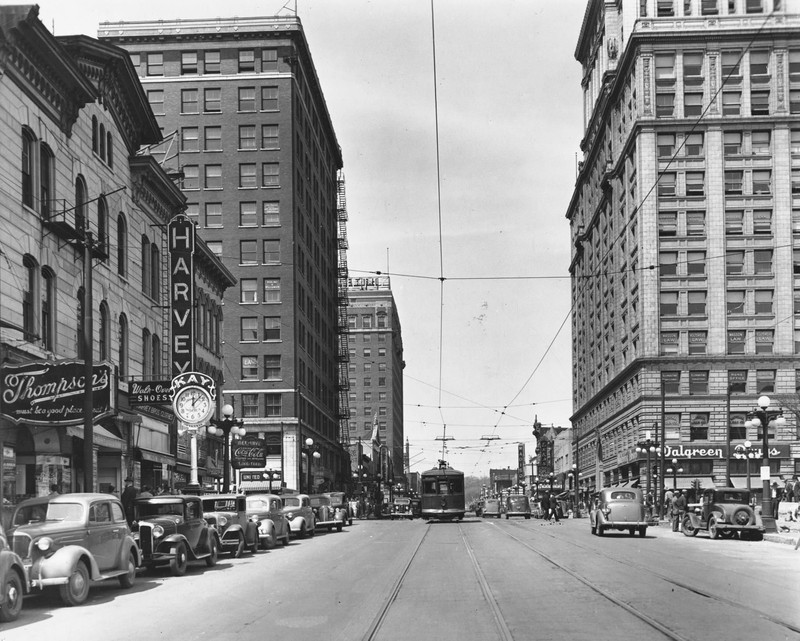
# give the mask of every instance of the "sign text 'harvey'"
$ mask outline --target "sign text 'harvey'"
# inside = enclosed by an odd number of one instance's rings
[[[173,378],[182,374],[193,370],[195,351],[193,310],[194,300],[194,276],[193,257],[195,246],[195,228],[193,222],[182,213],[171,219],[168,226],[170,259],[171,333],[172,337],[171,350],[172,358],[171,365]]]

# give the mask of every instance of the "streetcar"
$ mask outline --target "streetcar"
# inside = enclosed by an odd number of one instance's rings
[[[421,497],[422,517],[430,520],[449,521],[463,520],[465,513],[464,474],[449,467],[444,460],[439,460],[439,467],[421,473]]]

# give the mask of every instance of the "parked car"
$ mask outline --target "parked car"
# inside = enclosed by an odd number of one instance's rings
[[[710,488],[703,491],[700,505],[685,515],[682,525],[683,534],[688,537],[696,536],[699,531],[707,531],[710,538],[736,538],[759,541],[763,539],[765,529],[760,516],[750,507],[750,493],[747,489],[729,488]]]
[[[289,522],[283,512],[283,502],[280,496],[272,494],[255,494],[246,496],[247,517],[255,521],[258,527],[260,545],[262,549],[273,549],[279,539],[284,546],[289,544],[290,532]]]
[[[406,518],[412,521],[413,515],[411,501],[409,498],[403,497],[394,498],[390,513],[390,517],[393,521],[396,518]]]
[[[335,508],[339,508],[345,510],[346,520],[348,525],[352,525],[354,513],[351,509],[351,503],[346,500],[345,492],[328,492],[324,494],[330,497],[332,506]]]
[[[648,526],[654,526],[658,524],[657,518],[647,516],[642,490],[635,488],[603,488],[594,495],[590,512],[590,521],[591,533],[601,536],[608,530],[628,531],[632,537],[638,531],[640,536],[644,537]]]
[[[335,526],[337,532],[341,532],[346,521],[346,514],[343,508],[333,506],[330,497],[324,494],[309,495],[310,504],[315,518],[315,528],[324,528],[331,532]]]
[[[173,576],[180,576],[185,574],[190,560],[205,560],[207,566],[211,567],[216,564],[220,547],[220,540],[216,530],[208,524],[203,515],[200,497],[187,495],[162,495],[154,497],[136,499],[134,506],[135,519],[134,528],[134,536],[140,547],[143,565],[149,569],[168,563]]]
[[[29,590],[26,570],[22,558],[10,548],[9,543],[0,524],[0,587],[0,622],[10,622],[17,619],[22,608],[24,595]]]
[[[310,503],[309,496],[305,494],[283,495],[284,508],[283,512],[289,522],[291,535],[301,539],[307,536],[313,536],[315,532],[315,518]]]
[[[485,518],[500,518],[501,516],[503,507],[500,499],[494,498],[485,499],[482,515]]]
[[[246,548],[253,553],[257,552],[259,544],[258,524],[247,516],[246,495],[228,494],[202,496],[203,515],[209,525],[215,528],[220,538],[220,543],[222,551],[230,552],[234,558],[240,558]]]
[[[141,556],[127,523],[121,502],[114,495],[94,493],[74,493],[24,501],[17,507],[13,516],[12,549],[21,557],[27,573],[28,588],[58,587],[62,601],[68,606],[76,606],[85,602],[92,582],[117,578],[122,588],[130,588],[134,583]]]
[[[505,516],[507,520],[512,516],[524,517],[526,519],[530,519],[531,515],[531,508],[528,496],[521,494],[513,494],[506,497],[505,508]]]

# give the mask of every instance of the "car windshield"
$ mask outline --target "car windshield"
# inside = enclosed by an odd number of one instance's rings
[[[49,503],[47,510],[47,520],[51,521],[74,522],[79,523],[84,520],[84,506],[79,503]]]
[[[396,499],[395,502],[395,504],[402,505],[406,505],[410,504],[410,500],[408,499]]]
[[[499,502],[495,500],[490,500],[486,502],[486,508],[491,508],[495,509],[499,506]]]
[[[300,507],[301,503],[299,498],[297,497],[286,497],[284,500],[284,505],[287,507]]]
[[[721,501],[726,502],[731,502],[742,503],[747,502],[743,497],[742,493],[738,492],[724,492],[721,497]]]
[[[204,511],[207,512],[221,511],[234,512],[236,511],[236,501],[233,497],[228,499],[206,499],[202,501]]]
[[[247,498],[247,509],[252,510],[269,510],[269,501],[265,499],[255,498]]]
[[[527,508],[528,501],[526,497],[510,497],[509,500],[509,506],[514,509],[523,509]]]
[[[183,502],[172,502],[170,503],[138,503],[136,506],[136,511],[140,519],[145,517],[164,516],[183,516]]]
[[[319,507],[325,505],[331,505],[329,497],[310,497],[310,503],[312,507]]]
[[[610,500],[622,500],[631,501],[635,500],[636,496],[635,492],[625,491],[618,491],[614,492],[611,492],[609,496]]]

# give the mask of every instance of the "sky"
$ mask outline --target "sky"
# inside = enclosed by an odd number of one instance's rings
[[[352,278],[388,272],[401,321],[404,349],[404,431],[409,444],[411,471],[420,472],[435,466],[442,454],[452,467],[474,476],[488,475],[490,468],[517,467],[517,443],[523,442],[532,456],[532,425],[536,416],[543,425],[571,426],[570,234],[565,214],[574,188],[582,127],[581,67],[573,57],[587,0],[432,0],[355,0],[169,0],[39,0],[41,21],[57,35],[97,35],[99,22],[283,15],[298,10],[344,159],[348,215],[348,262]]]

